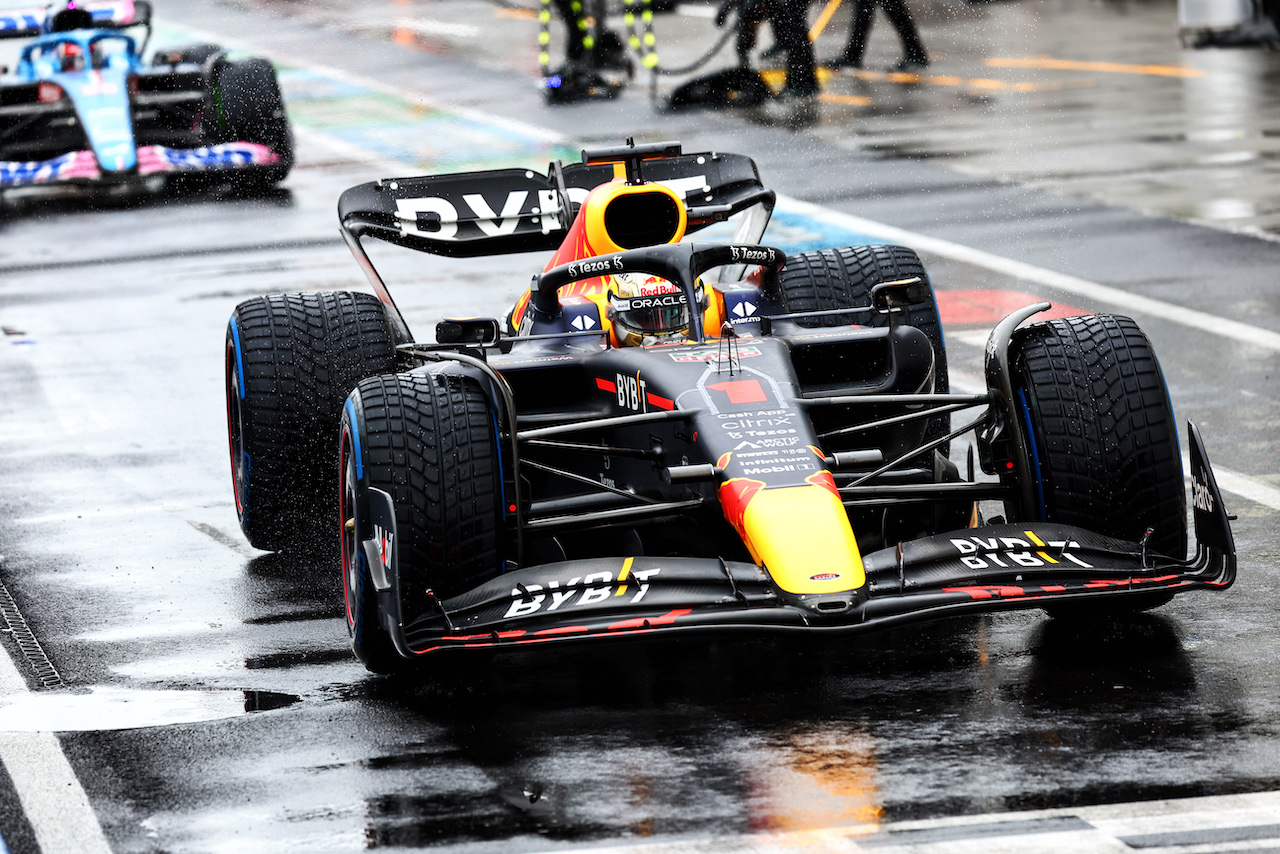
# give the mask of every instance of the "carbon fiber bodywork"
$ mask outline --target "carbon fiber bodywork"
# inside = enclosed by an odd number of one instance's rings
[[[374,539],[361,541],[383,627],[402,656],[413,658],[443,651],[688,633],[789,632],[848,634],[966,612],[1080,605],[1150,608],[1183,591],[1225,589],[1235,581],[1235,548],[1227,515],[1197,428],[1188,425],[1196,552],[1163,556],[1150,549],[1151,529],[1129,541],[1046,518],[1030,429],[1009,356],[1017,327],[1050,304],[1028,305],[998,323],[986,347],[986,392],[974,394],[937,393],[938,345],[898,313],[910,305],[932,305],[932,292],[921,276],[871,285],[862,303],[789,314],[778,281],[787,258],[776,248],[758,245],[773,202],[748,158],[710,153],[687,156],[664,144],[584,154],[583,167],[553,165],[547,175],[510,171],[380,181],[348,190],[338,205],[345,235],[399,332],[402,371],[463,373],[487,389],[495,416],[502,478],[505,572],[471,589],[445,597],[399,556],[396,506],[388,493],[369,490]],[[359,242],[366,235],[435,254],[462,256],[561,247],[551,265],[533,279],[517,335],[506,336],[496,319],[455,319],[439,324],[437,345],[416,343]],[[691,229],[740,213],[739,243],[664,243],[606,253],[564,254],[584,216],[568,189],[603,182],[640,186],[640,171],[682,190]],[[601,302],[575,295],[570,286],[586,278],[632,275],[655,277],[678,288],[688,305],[703,305],[680,340],[653,339],[637,347],[611,347]],[[971,432],[987,479],[962,474],[938,449]],[[1002,501],[1006,519],[983,525],[976,507],[979,501]],[[929,426],[954,413],[967,422],[939,436]],[[714,300],[700,302],[705,283],[713,283]],[[838,435],[843,451],[824,449]]]

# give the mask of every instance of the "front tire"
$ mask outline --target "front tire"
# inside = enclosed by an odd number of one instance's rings
[[[497,576],[502,571],[503,488],[495,414],[489,400],[476,379],[453,365],[432,370],[372,377],[359,383],[344,406],[342,418],[343,476],[343,548],[348,625],[355,653],[373,671],[388,666],[384,652],[390,640],[369,605],[360,542],[373,537],[366,511],[372,488],[390,495],[395,519],[395,588],[404,622],[433,610],[427,591],[439,599],[451,598]]]
[[[260,550],[314,553],[332,549],[331,523],[337,512],[334,450],[341,408],[348,393],[362,378],[395,369],[395,342],[383,305],[372,294],[329,292],[263,296],[240,303],[227,325],[225,369],[232,476],[239,523],[250,543]]]
[[[1017,407],[1030,438],[1032,474],[1037,483],[1035,515],[1039,520],[1071,524],[1126,541],[1140,541],[1148,528],[1153,529],[1149,550],[1180,560],[1185,558],[1188,540],[1183,470],[1174,416],[1163,374],[1151,343],[1132,319],[1107,314],[1044,321],[1016,331],[1009,350]],[[1170,595],[1145,597],[1135,604],[1139,610],[1162,604]]]

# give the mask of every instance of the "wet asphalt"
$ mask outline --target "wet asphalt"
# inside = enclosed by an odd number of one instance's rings
[[[1201,426],[1214,464],[1264,488],[1259,501],[1230,492],[1241,578],[1227,594],[1187,596],[1145,616],[1085,627],[1054,622],[1037,612],[957,619],[843,643],[688,643],[518,654],[401,679],[368,676],[347,650],[336,568],[253,551],[238,533],[228,480],[221,356],[225,321],[237,301],[262,292],[365,287],[338,237],[333,207],[341,189],[395,170],[530,164],[631,135],[753,155],[767,185],[795,198],[1170,304],[1280,332],[1275,166],[1277,53],[1180,50],[1173,4],[1049,2],[919,8],[933,75],[967,82],[832,79],[814,125],[793,129],[756,114],[656,112],[640,79],[616,101],[550,109],[537,96],[532,22],[515,10],[468,0],[413,4],[178,3],[157,10],[170,38],[214,36],[277,60],[298,132],[299,165],[280,191],[261,197],[28,200],[8,208],[0,228],[0,576],[65,687],[42,688],[10,632],[0,639],[31,687],[31,698],[0,705],[0,729],[53,728],[113,850],[125,852],[395,848],[509,852],[884,825],[910,820],[1280,789],[1280,639],[1276,632],[1280,508],[1265,500],[1280,484],[1280,357],[1274,349],[1002,272],[952,255],[923,253],[939,291],[1005,290],[1135,316],[1157,346],[1178,415]],[[411,324],[423,329],[445,312],[498,313],[521,291],[539,258],[439,261],[388,250],[375,255]],[[696,56],[713,34],[704,15],[658,17],[659,46],[674,65]],[[952,323],[947,330],[954,383],[978,383],[984,326]],[[36,835],[6,777],[0,777],[0,833],[12,852],[37,851]],[[1201,76],[990,65],[1008,57],[1192,69]],[[891,29],[879,22],[868,61],[895,61]],[[843,10],[818,47],[836,47]],[[778,236],[799,242],[810,222]]]

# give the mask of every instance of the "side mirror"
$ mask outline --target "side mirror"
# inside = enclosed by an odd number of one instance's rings
[[[873,286],[871,293],[872,306],[879,312],[886,313],[930,300],[930,291],[924,280],[918,276],[910,278],[886,282]]]
[[[499,342],[501,325],[495,318],[447,318],[436,325],[436,341],[441,344],[459,344],[486,347],[493,347]]]

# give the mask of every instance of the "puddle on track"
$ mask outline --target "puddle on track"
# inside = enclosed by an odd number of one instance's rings
[[[56,732],[120,730],[229,719],[252,712],[273,710],[298,703],[300,698],[294,695],[263,691],[227,690],[139,690],[108,686],[100,686],[86,690],[64,690],[33,693],[0,699],[0,731],[19,732],[51,731]]]

